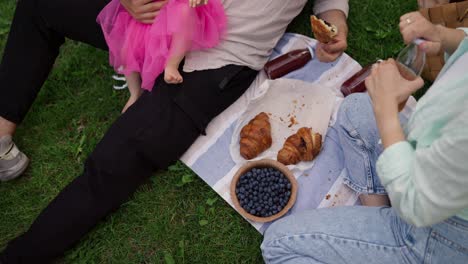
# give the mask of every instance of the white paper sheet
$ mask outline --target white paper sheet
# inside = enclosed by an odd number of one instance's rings
[[[313,131],[321,134],[324,140],[327,131],[335,100],[335,95],[331,89],[324,89],[316,84],[292,79],[280,79],[276,80],[269,80],[262,84],[261,91],[263,92],[256,98],[251,100],[246,110],[238,121],[231,141],[230,150],[233,159],[238,165],[247,161],[240,154],[239,142],[241,128],[262,111],[269,115],[272,132],[272,146],[253,160],[268,158],[276,160],[277,154],[282,147],[287,137],[297,132],[300,127],[311,127]],[[313,164],[313,162],[301,162],[296,165],[290,165],[289,168],[303,170],[310,168]]]

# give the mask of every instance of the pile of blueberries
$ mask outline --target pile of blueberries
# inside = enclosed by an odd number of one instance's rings
[[[268,217],[276,214],[282,210],[290,200],[292,185],[283,173],[273,168],[254,168],[240,176],[236,186],[236,195],[242,208],[252,215],[260,217]]]

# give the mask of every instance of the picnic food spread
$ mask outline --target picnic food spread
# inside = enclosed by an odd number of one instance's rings
[[[318,133],[313,133],[312,128],[302,127],[294,134],[288,137],[285,142],[282,149],[278,153],[277,160],[285,165],[296,164],[301,161],[311,161],[317,156],[321,149],[322,136]]]
[[[311,161],[317,156],[321,149],[322,143],[322,138],[321,134],[312,132],[312,128],[302,127],[294,134],[287,138],[283,146],[279,151],[277,155],[277,160],[285,165],[297,164],[301,161]],[[252,119],[248,124],[243,127],[240,133],[240,153],[243,158],[248,159],[252,159],[256,157],[261,153],[271,147],[272,143],[271,127],[268,114],[261,112]],[[295,121],[294,117],[291,117],[291,122]]]
[[[252,215],[260,217],[268,217],[279,213],[288,203],[291,196],[292,184],[283,173],[276,169],[263,167],[264,168],[254,168],[241,175],[236,185],[235,193],[238,199],[240,205],[244,210]]]
[[[312,30],[314,34],[314,36],[318,41],[323,43],[327,43],[333,40],[333,39],[338,33],[338,29],[336,26],[331,24],[324,20],[316,17],[317,16],[312,15],[310,19],[311,19]]]
[[[269,121],[269,117],[266,113],[262,112],[256,116],[246,125],[242,129],[240,133],[240,153],[243,158],[248,159],[252,159],[256,157],[261,153],[267,149],[272,145],[271,126]]]

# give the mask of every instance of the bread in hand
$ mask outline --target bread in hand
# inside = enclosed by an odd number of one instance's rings
[[[297,164],[301,161],[312,161],[319,153],[321,149],[322,139],[321,135],[318,133],[313,133],[311,128],[304,127],[299,129],[296,133],[288,137],[285,142],[282,149],[278,153],[277,160],[285,165]]]
[[[333,39],[338,33],[338,29],[336,26],[329,23],[324,20],[320,19],[313,15],[310,17],[312,29],[315,39],[322,43],[327,43],[333,40]]]
[[[269,121],[269,117],[266,113],[262,112],[256,116],[246,125],[242,129],[240,133],[240,153],[242,157],[249,160],[254,158],[267,149],[272,145],[271,126]]]

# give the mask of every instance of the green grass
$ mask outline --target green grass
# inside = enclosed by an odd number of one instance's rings
[[[18,130],[15,141],[31,158],[31,166],[23,177],[14,181],[0,184],[0,250],[4,248],[8,241],[25,231],[42,209],[75,177],[81,173],[83,161],[92,150],[110,125],[118,116],[127,96],[126,92],[112,91],[110,76],[112,72],[107,63],[107,54],[83,44],[68,41],[63,47],[53,71],[25,120]],[[181,163],[177,163],[168,170],[159,172],[118,211],[101,223],[76,246],[59,259],[58,263],[171,263],[171,258],[177,263],[258,263],[262,261],[259,246],[263,238],[227,204],[220,198],[212,205],[207,204],[207,200],[218,196],[214,191]],[[348,54],[364,65],[372,62],[379,58],[387,58],[395,55],[403,46],[398,30],[399,15],[416,9],[416,1],[394,0],[369,0],[365,1],[351,0],[349,44]],[[0,5],[0,53],[4,47],[16,0],[1,0]],[[303,13],[291,24],[289,31],[310,35],[308,16],[312,7],[310,2]],[[190,182],[181,186],[182,179]]]

